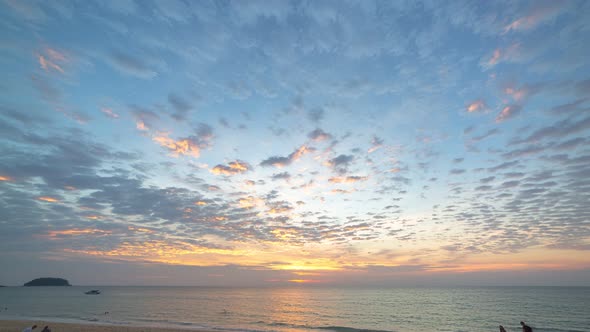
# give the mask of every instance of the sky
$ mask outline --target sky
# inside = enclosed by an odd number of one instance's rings
[[[340,285],[398,286],[413,285],[590,285],[590,1],[186,1],[180,0],[54,1],[0,0],[0,284],[17,285],[42,276],[64,277],[76,285],[197,285],[230,286]]]

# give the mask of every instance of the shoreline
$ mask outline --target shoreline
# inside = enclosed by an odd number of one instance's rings
[[[86,323],[78,322],[62,322],[49,319],[37,320],[24,320],[4,319],[0,318],[0,331],[7,332],[20,332],[25,328],[34,325],[38,325],[34,332],[40,332],[47,324],[51,330],[55,332],[185,332],[190,331],[213,332],[219,332],[224,330],[216,329],[210,329],[194,327],[167,327],[114,324],[98,323],[90,322]]]

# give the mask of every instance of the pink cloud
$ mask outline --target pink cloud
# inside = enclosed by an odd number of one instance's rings
[[[503,108],[496,118],[496,122],[499,123],[503,122],[508,119],[511,118],[521,111],[522,107],[519,105],[508,105]]]
[[[487,62],[489,66],[493,66],[499,62],[501,58],[502,54],[502,51],[499,49],[495,49],[492,56]]]
[[[472,102],[466,107],[468,113],[470,113],[479,112],[485,110],[486,106],[484,101],[482,100],[476,100]]]
[[[566,2],[558,1],[550,1],[543,4],[532,9],[529,14],[518,19],[505,26],[504,33],[507,33],[511,31],[524,31],[533,29],[542,24],[553,19],[563,12],[563,10],[567,4]]]
[[[51,48],[46,48],[42,54],[37,54],[38,60],[40,65],[42,69],[48,72],[52,70],[57,71],[63,74],[65,72],[63,68],[59,63],[68,63],[69,61],[68,57],[63,53]]]
[[[101,111],[104,114],[108,117],[114,119],[115,119],[119,118],[119,114],[115,113],[112,109],[108,108],[102,108]]]
[[[515,43],[505,48],[496,48],[491,55],[489,55],[482,59],[481,66],[487,69],[491,68],[498,64],[502,62],[523,62],[523,57],[520,43]]]

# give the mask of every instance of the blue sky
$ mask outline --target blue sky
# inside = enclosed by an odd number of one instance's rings
[[[79,284],[119,284],[127,276],[140,274],[137,284],[269,285],[296,282],[339,284],[505,284],[516,278],[521,284],[588,284],[590,269],[589,149],[590,133],[589,3],[585,1],[480,2],[354,1],[13,1],[0,1],[0,66],[3,76],[0,86],[0,250],[0,283],[17,284],[43,274],[64,275]],[[104,273],[97,275],[80,266],[100,267]]]

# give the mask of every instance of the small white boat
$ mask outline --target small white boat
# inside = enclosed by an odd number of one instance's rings
[[[85,293],[85,294],[90,295],[97,295],[101,294],[100,290],[91,290],[86,292]]]

